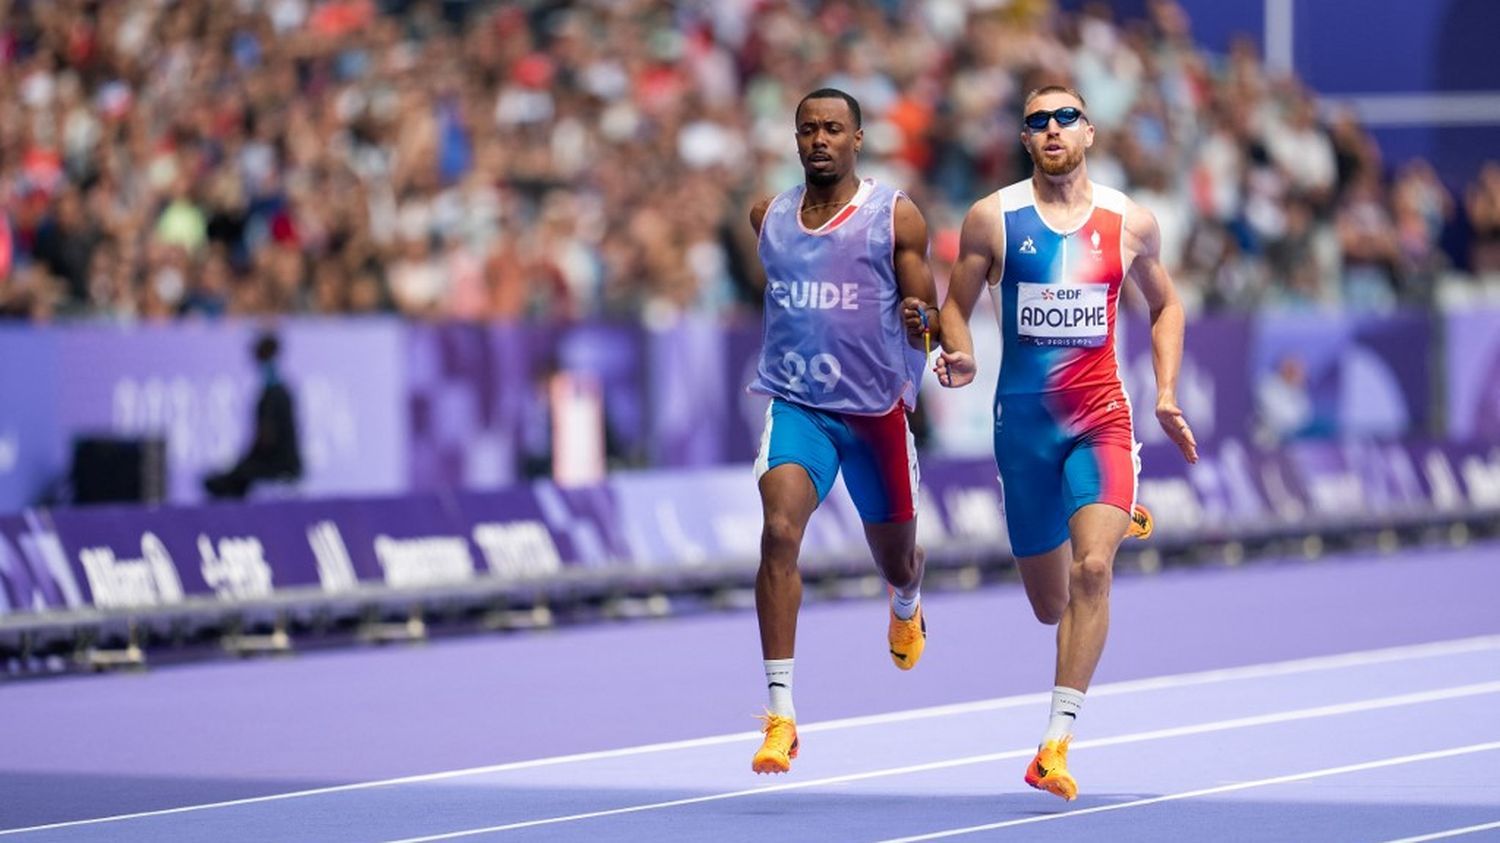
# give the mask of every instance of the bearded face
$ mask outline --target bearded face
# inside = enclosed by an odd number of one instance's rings
[[[1022,134],[1022,142],[1037,167],[1049,176],[1063,176],[1073,171],[1083,162],[1086,149],[1093,144],[1094,128],[1083,113],[1082,104],[1069,93],[1051,92],[1033,98],[1027,105]]]

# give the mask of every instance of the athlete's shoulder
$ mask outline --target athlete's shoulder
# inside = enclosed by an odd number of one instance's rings
[[[1035,205],[1035,196],[1030,178],[1012,184],[1000,189],[997,193],[1001,210],[1005,212],[1015,211]]]
[[[1127,216],[1128,208],[1135,204],[1120,190],[1092,182],[1093,200],[1095,208],[1118,214],[1123,217]]]
[[[1154,243],[1159,236],[1159,226],[1154,214],[1150,209],[1120,194],[1123,199],[1123,207],[1119,212],[1123,219],[1122,227],[1126,233],[1140,239],[1144,243]]]
[[[891,201],[895,219],[898,226],[904,220],[912,222],[921,222],[925,225],[925,219],[920,209],[912,198],[903,191],[895,190]]]
[[[903,192],[897,191],[892,202],[892,229],[898,248],[910,248],[925,253],[929,247],[929,232],[927,222],[917,205]]]
[[[749,218],[752,228],[757,234],[761,231],[763,223],[771,205],[775,201],[776,196],[764,196],[752,204],[749,213]]]
[[[1003,188],[983,195],[972,203],[966,212],[964,219],[964,226],[979,224],[986,225],[1003,224],[1003,214],[1007,209],[1004,202],[1004,193],[1011,188]]]

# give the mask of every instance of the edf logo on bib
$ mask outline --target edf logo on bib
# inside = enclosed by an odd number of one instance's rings
[[[1056,300],[1063,301],[1072,301],[1081,300],[1083,296],[1083,290],[1066,287],[1053,288],[1049,287],[1044,289],[1041,294],[1042,299],[1046,301]]]

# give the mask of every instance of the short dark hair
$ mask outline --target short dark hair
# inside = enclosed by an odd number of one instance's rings
[[[802,106],[810,100],[817,99],[838,98],[844,100],[852,113],[854,128],[858,129],[862,127],[862,117],[860,105],[854,97],[846,92],[835,88],[825,87],[810,92],[799,101],[795,113],[800,113]]]
[[[1034,99],[1042,95],[1053,93],[1064,93],[1072,96],[1077,99],[1082,107],[1086,109],[1087,104],[1083,96],[1074,88],[1062,85],[1052,84],[1032,89],[1023,100],[1023,113],[1028,104]]]

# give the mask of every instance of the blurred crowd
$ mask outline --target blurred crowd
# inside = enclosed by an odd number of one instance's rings
[[[1221,57],[1196,48],[1186,14],[1171,0],[1152,0],[1146,20],[1116,20],[1105,3],[1067,14],[1048,0],[864,1],[738,0],[485,3],[460,0],[0,0],[0,314],[42,320],[59,316],[127,320],[232,314],[388,312],[455,319],[536,319],[611,316],[666,321],[681,313],[755,312],[761,290],[746,210],[754,199],[800,182],[791,125],[795,102],[814,86],[840,86],[861,100],[866,121],[861,173],[904,186],[928,216],[940,281],[955,253],[957,224],[973,199],[1030,172],[1018,139],[1021,95],[1040,83],[1069,82],[1084,92],[1099,137],[1088,162],[1094,180],[1125,189],[1159,217],[1167,261],[1193,310],[1336,306],[1375,309],[1430,302],[1435,281],[1456,266],[1477,274],[1500,272],[1500,165],[1490,164],[1463,196],[1453,196],[1423,161],[1392,169],[1352,114],[1323,114],[1298,80],[1269,74],[1248,40]],[[1473,237],[1462,255],[1443,250],[1444,232],[1462,216]]]

